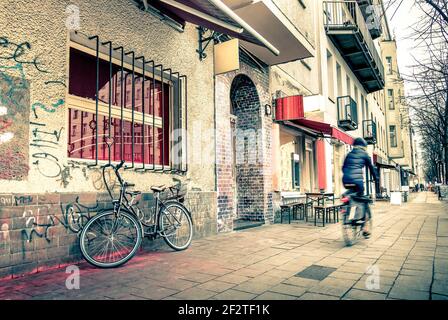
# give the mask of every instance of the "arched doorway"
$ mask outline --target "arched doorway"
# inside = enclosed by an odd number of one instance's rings
[[[232,82],[230,92],[230,123],[232,140],[230,145],[232,149],[231,154],[232,168],[231,173],[232,189],[234,196],[234,207],[233,218],[239,220],[264,221],[264,209],[265,211],[263,169],[261,136],[262,134],[262,126],[261,105],[257,89],[252,80],[246,75],[240,74],[235,77]]]

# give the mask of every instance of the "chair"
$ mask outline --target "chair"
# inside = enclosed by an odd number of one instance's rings
[[[303,203],[294,203],[293,206],[293,219],[298,220],[304,220],[305,218],[305,204]]]
[[[291,221],[291,205],[287,204],[282,204],[284,205],[280,205],[280,216],[281,220],[280,223],[283,223],[283,216],[285,213],[288,214],[288,222],[290,225]]]
[[[311,214],[311,218],[315,217],[314,216],[313,209],[314,207],[314,203],[318,201],[311,199],[309,199],[311,200],[305,203],[304,202],[305,217],[305,221],[308,222],[309,215],[308,212],[312,213]]]

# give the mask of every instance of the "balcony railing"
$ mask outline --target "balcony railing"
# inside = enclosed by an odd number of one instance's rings
[[[377,142],[377,128],[376,123],[372,120],[364,120],[363,123],[363,136],[367,143],[370,144],[376,144]]]
[[[337,97],[338,117],[338,126],[346,131],[355,130],[358,128],[357,104],[350,96]]]
[[[373,71],[374,79],[359,79],[363,82],[368,82],[377,81],[380,86],[371,92],[381,89],[384,85],[384,68],[381,57],[376,48],[366,21],[357,1],[324,1],[323,5],[324,11],[324,20],[326,32],[337,44],[342,54],[354,71],[360,73],[356,75],[363,78],[361,73],[363,69],[369,68]],[[356,44],[361,50],[353,52],[350,44]],[[363,59],[354,58],[354,55],[359,55],[363,55]]]

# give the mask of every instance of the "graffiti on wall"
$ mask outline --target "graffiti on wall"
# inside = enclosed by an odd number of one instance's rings
[[[29,102],[30,96],[28,84],[25,80],[12,75],[7,76],[4,72],[0,64],[0,153],[2,156],[2,161],[0,161],[0,179],[15,180],[23,180],[27,178],[28,172],[28,160],[29,154],[28,137],[29,127],[28,120],[26,116],[29,112]]]
[[[111,190],[115,190],[119,187],[116,175],[113,171],[112,169],[108,170],[105,170],[103,178],[103,169],[94,169],[91,174],[93,187],[98,191],[106,191],[108,187]]]
[[[59,145],[63,127],[53,130],[48,130],[45,116],[40,118],[39,113],[46,114],[52,114],[62,107],[66,102],[62,99],[57,99],[49,104],[45,104],[40,101],[32,102],[31,107],[33,121],[29,121],[30,109],[30,101],[29,82],[26,78],[26,73],[31,69],[37,72],[50,75],[48,71],[44,69],[38,57],[32,57],[32,45],[28,42],[17,43],[2,35],[0,39],[0,151],[2,155],[6,155],[0,163],[0,179],[15,180],[24,180],[28,174],[28,153],[29,147],[33,148],[32,156],[32,163],[43,176],[58,179],[64,187],[68,186],[69,172],[60,162],[54,151]],[[48,79],[44,78],[44,86],[65,86],[65,82],[55,79]],[[28,138],[29,126],[31,126],[32,138],[28,146]]]
[[[61,203],[61,215],[50,214],[49,207],[39,207],[32,209],[26,209],[21,217],[26,219],[25,227],[22,232],[26,241],[31,242],[35,236],[46,239],[49,243],[52,238],[52,230],[61,225],[66,229],[74,233],[79,233],[93,214],[93,213],[98,211],[98,201],[94,207],[85,206],[79,202],[79,198],[77,198],[75,202],[67,205],[64,207]]]
[[[28,164],[29,152],[31,159],[31,165],[44,177],[57,180],[63,188],[67,188],[73,178],[72,174],[75,169],[81,170],[86,181],[91,174],[93,187],[97,190],[105,190],[105,185],[100,170],[88,168],[86,164],[70,160],[67,164],[60,157],[60,149],[64,148],[62,136],[65,127],[54,127],[48,122],[50,116],[64,107],[65,101],[61,98],[55,98],[48,103],[44,103],[40,101],[30,102],[30,92],[29,82],[26,77],[31,68],[45,76],[35,81],[43,81],[43,87],[58,86],[67,87],[63,80],[51,79],[51,73],[44,69],[38,57],[33,57],[32,47],[29,42],[16,43],[11,41],[6,37],[0,37],[0,154],[5,155],[4,160],[0,161],[0,179],[11,180],[23,180],[27,177],[29,169]],[[115,189],[116,179],[109,174],[107,179]],[[31,129],[31,138],[28,142],[28,133]]]
[[[31,205],[35,202],[36,198],[32,195],[0,195],[0,206],[20,206]]]

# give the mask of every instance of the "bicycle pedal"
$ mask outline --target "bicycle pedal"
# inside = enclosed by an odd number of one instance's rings
[[[149,233],[151,234],[155,233],[156,229],[156,226],[154,225],[150,226],[146,226],[145,229],[146,227],[145,233]]]

